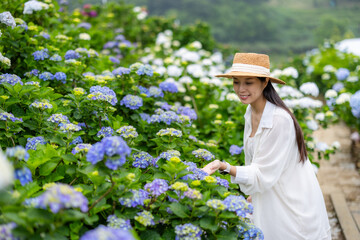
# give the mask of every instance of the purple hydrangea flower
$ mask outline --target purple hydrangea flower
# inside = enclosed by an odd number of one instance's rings
[[[139,213],[136,214],[139,216],[135,216],[134,219],[140,223],[145,226],[148,226],[155,225],[154,218],[152,214],[148,211],[144,211],[146,210],[143,211]]]
[[[113,135],[114,131],[111,127],[102,127],[100,131],[97,133],[97,137],[109,137]]]
[[[65,57],[65,60],[73,59],[77,59],[81,57],[81,55],[77,52],[74,50],[68,50],[65,54],[64,59]]]
[[[118,229],[116,229],[112,228],[101,225],[96,228],[92,230],[88,231],[83,235],[81,236],[80,240],[97,240],[101,239],[112,240],[135,240],[131,233],[126,230]]]
[[[197,149],[199,150],[194,150],[192,153],[195,157],[205,159],[207,161],[209,161],[215,158],[215,157],[212,153],[205,149]]]
[[[23,75],[25,76],[30,78],[30,77],[34,76],[38,76],[39,72],[39,70],[35,69],[34,69],[29,72],[27,72]]]
[[[238,155],[242,153],[243,147],[244,146],[240,147],[236,145],[231,145],[229,151],[231,155]]]
[[[10,74],[6,73],[5,74],[1,74],[0,77],[0,84],[5,83],[7,83],[13,86],[18,83],[21,83],[19,84],[23,85],[23,82],[22,82],[20,77],[14,74]]]
[[[12,121],[13,122],[18,121],[23,122],[22,118],[17,118],[11,113],[6,112],[2,112],[1,114],[0,112],[0,120],[2,120],[7,121],[8,119]]]
[[[188,223],[181,225],[177,225],[175,228],[176,237],[175,240],[183,240],[190,239],[197,240],[201,240],[202,231],[200,227],[197,226],[190,223]]]
[[[157,197],[158,196],[159,196],[168,190],[169,187],[167,181],[163,179],[154,179],[153,182],[145,184],[144,189],[149,192],[150,192],[150,194]]]
[[[91,28],[91,24],[86,22],[83,22],[77,25],[78,28],[83,28],[89,30]]]
[[[178,115],[175,112],[171,111],[167,111],[163,113],[160,116],[161,121],[167,124],[168,125],[169,125],[173,122],[178,122],[180,119]]]
[[[46,120],[50,122],[59,124],[60,123],[70,123],[70,122],[67,116],[64,115],[60,113],[61,114],[53,114]]]
[[[52,80],[54,79],[54,75],[52,73],[45,71],[47,72],[44,72],[40,74],[39,73],[39,77],[38,75],[39,79],[46,81],[48,80]]]
[[[150,123],[160,123],[161,121],[160,115],[154,114],[155,115],[151,115],[150,118],[148,118],[147,122]]]
[[[228,180],[220,178],[221,177],[215,177],[217,180],[217,184],[221,186],[223,186],[227,188],[229,188],[229,184]]]
[[[75,138],[70,144],[71,145],[76,145],[82,143],[83,143],[83,141],[81,137],[82,136],[79,136]]]
[[[132,165],[135,167],[140,168],[147,168],[149,165],[153,160],[153,158],[149,153],[145,152],[141,151],[143,152],[140,152],[134,153],[132,157],[133,157],[134,161]]]
[[[31,54],[34,56],[34,60],[38,61],[41,60],[46,60],[44,59],[49,58],[48,49],[44,48],[46,49],[44,49],[37,51],[36,51],[33,53]]]
[[[131,223],[130,225],[130,220],[127,219],[127,220],[120,218],[119,218],[115,215],[109,215],[107,219],[107,226],[114,229],[131,230],[132,228]]]
[[[28,138],[27,141],[26,147],[25,145],[26,150],[33,149],[31,150],[36,150],[37,146],[37,144],[46,144],[46,142],[44,138],[45,137],[40,136],[38,137]]]
[[[111,137],[106,137],[100,142],[95,143],[90,149],[86,157],[88,161],[94,164],[101,161],[105,158],[107,159],[105,163],[106,166],[113,170],[119,169],[117,168],[121,166],[126,162],[126,157],[131,154],[131,150],[127,144],[121,137],[117,136],[113,136]]]
[[[168,82],[164,81],[166,82],[161,82],[159,85],[160,88],[164,91],[170,92],[173,93],[179,92],[178,91],[177,85],[173,82]]]
[[[139,76],[146,75],[151,77],[152,75],[153,77],[153,71],[152,67],[148,64],[146,64],[141,66],[140,66],[136,72]]]
[[[144,201],[148,199],[149,199],[149,193],[142,189],[137,190],[131,189],[130,192],[132,193],[132,197],[130,198],[119,198],[119,200],[120,204],[127,207],[131,207],[144,206]]]
[[[106,43],[105,44],[103,47],[104,49],[113,48],[117,47],[118,46],[118,42],[114,41],[110,41]]]
[[[0,239],[9,240],[19,240],[19,238],[13,236],[12,231],[16,226],[17,228],[17,224],[13,222],[9,223],[0,225]]]
[[[118,58],[114,57],[111,56],[110,58],[109,56],[109,60],[114,63],[117,64],[121,63],[120,62],[120,60]]]
[[[182,106],[178,108],[177,113],[182,115],[189,116],[189,117],[191,120],[195,120],[197,119],[197,115],[195,111],[195,110],[192,109],[188,107],[184,107]]]
[[[143,102],[142,98],[137,96],[128,94],[120,101],[120,105],[125,105],[126,107],[131,109],[134,110],[138,109],[143,106]]]
[[[60,81],[65,84],[66,82],[67,77],[65,73],[61,72],[56,72],[54,76],[55,79],[59,81]]]
[[[25,167],[21,169],[16,169],[15,172],[15,178],[19,180],[22,186],[26,185],[28,183],[33,181],[32,179],[32,175],[31,170]]]
[[[246,200],[243,196],[238,196],[230,195],[223,200],[223,202],[227,208],[228,212],[229,211],[235,212],[239,217],[246,217],[247,214],[252,214],[253,210],[253,206],[249,203]]]
[[[338,80],[341,81],[345,80],[350,74],[350,71],[348,69],[344,68],[339,68],[336,73],[335,73]]]
[[[150,118],[149,114],[143,113],[141,113],[139,114],[142,120],[144,121],[148,121]]]
[[[90,88],[90,93],[87,97],[92,100],[101,100],[109,102],[112,106],[116,105],[116,104],[118,100],[117,100],[115,92],[111,89],[107,87],[95,86],[94,86]]]

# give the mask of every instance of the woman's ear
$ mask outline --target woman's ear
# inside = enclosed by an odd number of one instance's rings
[[[269,79],[270,78],[266,77],[265,82],[263,89],[264,90],[268,84],[269,83]]]

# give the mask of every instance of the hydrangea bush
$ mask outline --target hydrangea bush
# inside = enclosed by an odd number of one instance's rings
[[[206,28],[191,31],[156,18],[146,18],[146,12],[134,6],[109,4],[102,7],[87,5],[68,14],[66,5],[59,6],[54,0],[38,1],[16,0],[14,4],[0,3],[0,8],[10,10],[1,14],[0,22],[0,144],[6,158],[0,152],[0,208],[0,233],[11,239],[97,239],[105,236],[112,239],[120,236],[127,239],[263,239],[261,230],[255,227],[248,218],[253,209],[235,184],[229,183],[230,177],[217,174],[209,176],[200,169],[213,159],[223,159],[235,165],[243,165],[242,143],[245,108],[233,94],[231,81],[212,77],[225,69],[221,53],[210,51],[211,42],[192,41],[191,36],[208,40]],[[316,127],[332,118],[320,102],[312,99],[319,91],[314,84],[306,84],[298,90],[289,86],[277,89],[298,118],[309,146],[310,157],[316,151],[326,156],[334,149],[312,141],[311,133]]]

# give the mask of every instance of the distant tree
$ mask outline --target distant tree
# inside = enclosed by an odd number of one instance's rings
[[[335,41],[339,41],[343,39],[345,36],[345,32],[346,34],[349,30],[345,21],[341,20],[330,15],[326,15],[321,18],[321,20],[320,24],[315,30],[314,35],[317,42],[317,43],[321,43],[326,39],[330,39]]]

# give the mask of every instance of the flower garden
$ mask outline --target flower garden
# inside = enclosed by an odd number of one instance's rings
[[[263,239],[262,232],[250,222],[252,206],[227,175],[216,174],[209,176],[200,169],[213,159],[225,160],[234,165],[243,165],[242,142],[245,108],[232,89],[232,81],[213,77],[228,68],[221,52],[214,49],[207,29],[200,24],[188,27],[179,25],[172,19],[149,17],[144,9],[128,5],[111,3],[101,6],[88,5],[70,12],[67,7],[52,0],[37,1],[5,0],[0,3],[0,144],[3,154],[0,150],[0,239],[178,239]],[[338,51],[333,44],[326,42],[323,46],[291,61],[281,68],[273,68],[273,74],[289,84],[277,87],[277,91],[294,113],[302,127],[310,158],[315,168],[319,167],[318,159],[326,159],[340,147],[337,141],[330,146],[313,138],[312,132],[340,120],[344,121],[353,131],[354,141],[359,141],[360,117],[359,57]]]

